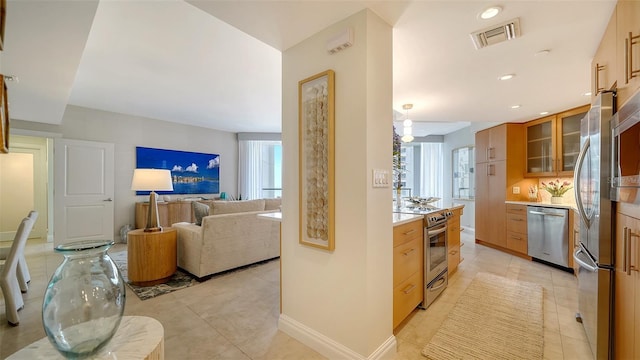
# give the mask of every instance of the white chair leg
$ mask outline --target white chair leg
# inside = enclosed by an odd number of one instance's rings
[[[19,320],[18,311],[24,307],[24,303],[16,275],[4,278],[0,278],[0,287],[4,295],[5,307],[5,312],[7,320],[11,325],[19,325]]]
[[[28,290],[28,284],[30,281],[30,275],[26,261],[23,256],[18,260],[17,275],[17,279],[20,289],[22,293],[26,293]]]

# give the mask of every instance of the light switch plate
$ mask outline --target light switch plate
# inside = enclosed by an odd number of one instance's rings
[[[373,169],[372,184],[373,188],[383,188],[390,187],[390,179],[389,172],[388,170],[380,169]]]
[[[512,189],[513,194],[520,194],[520,187],[518,186],[514,186]]]

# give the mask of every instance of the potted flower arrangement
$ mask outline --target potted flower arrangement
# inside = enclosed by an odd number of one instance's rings
[[[402,204],[401,195],[402,179],[402,175],[405,171],[401,159],[401,140],[399,135],[398,135],[394,125],[393,130],[393,186],[395,190],[395,202],[396,208],[400,208]]]
[[[551,203],[556,204],[561,203],[561,199],[564,194],[573,188],[570,182],[566,181],[561,182],[557,178],[556,181],[550,181],[547,183],[541,181],[541,188],[545,190],[551,194]]]

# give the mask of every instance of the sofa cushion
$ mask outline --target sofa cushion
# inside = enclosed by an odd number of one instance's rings
[[[280,210],[281,202],[281,198],[266,198],[265,201],[265,209],[263,210]]]
[[[212,205],[214,206],[211,210],[211,215],[227,214],[232,213],[246,212],[253,211],[263,211],[265,208],[265,199],[257,199],[255,200],[231,201],[214,201]]]
[[[202,218],[209,215],[210,209],[208,205],[200,203],[201,202],[194,201],[192,204],[193,213],[195,218],[195,224],[199,226],[202,224]]]

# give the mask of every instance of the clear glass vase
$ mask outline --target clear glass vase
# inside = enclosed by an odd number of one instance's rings
[[[58,246],[54,250],[63,255],[64,259],[51,278],[44,295],[42,318],[44,329],[50,342],[65,358],[81,358],[90,356],[98,352],[108,343],[115,333],[123,316],[126,292],[123,279],[115,264],[107,254],[107,250],[113,245],[113,241],[81,241]]]

